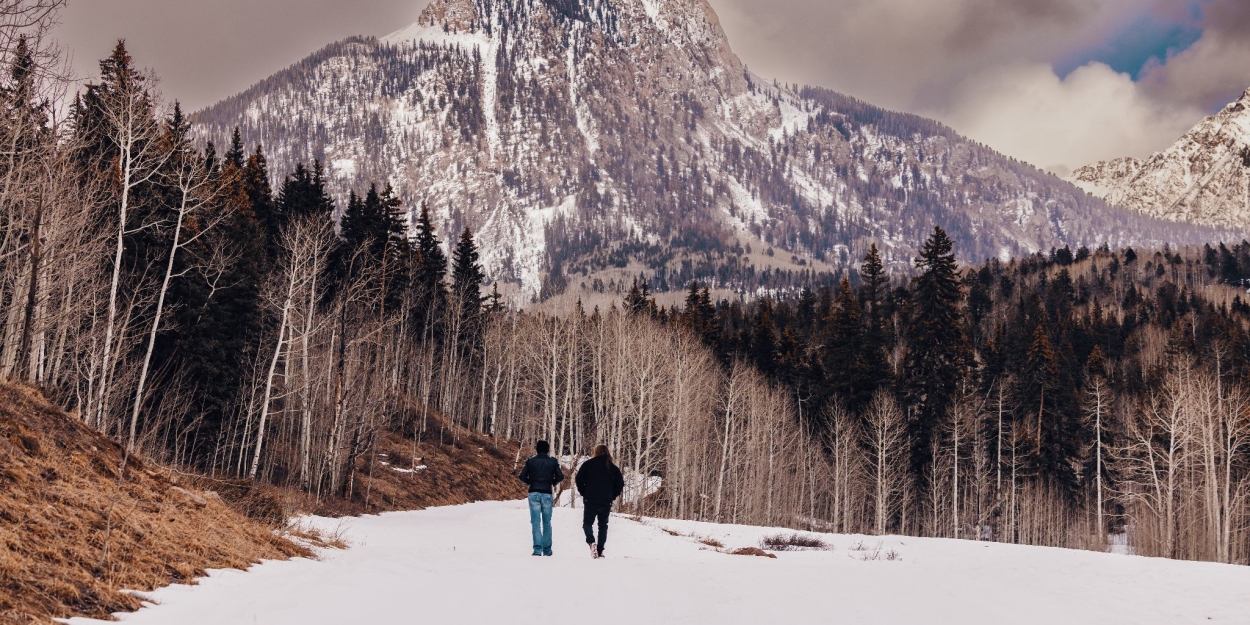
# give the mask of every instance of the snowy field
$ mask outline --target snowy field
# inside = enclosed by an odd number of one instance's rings
[[[118,617],[129,625],[318,625],[368,623],[515,624],[541,623],[650,624],[686,623],[731,624],[801,623],[1003,625],[1250,623],[1250,568],[1041,548],[934,539],[819,535],[833,550],[777,553],[777,559],[721,554],[696,540],[710,537],[730,548],[753,546],[776,530],[678,521],[634,521],[617,515],[612,521],[606,559],[592,561],[580,533],[580,510],[556,509],[554,558],[530,556],[528,513],[523,502],[476,504],[340,520],[309,519],[328,531],[341,530],[351,548],[324,552],[321,560],[268,561],[247,571],[215,571],[196,586],[173,586],[151,594],[148,608]],[[102,623],[87,619],[72,619],[70,624]]]

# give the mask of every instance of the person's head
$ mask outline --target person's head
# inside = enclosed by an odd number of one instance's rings
[[[612,458],[607,446],[602,444],[598,444],[593,450],[592,457],[596,458],[601,457],[606,457],[608,464],[613,462]]]
[[[549,453],[550,449],[550,446],[548,442],[544,440],[538,440],[535,446],[536,452],[541,455],[545,455]]]

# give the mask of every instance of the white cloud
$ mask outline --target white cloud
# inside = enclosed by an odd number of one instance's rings
[[[1245,0],[1213,0],[1206,8],[1203,36],[1188,49],[1167,59],[1165,63],[1152,63],[1143,73],[1141,84],[1151,96],[1165,101],[1190,104],[1209,110],[1220,108],[1240,95],[1250,84],[1250,3]]]
[[[759,74],[788,81],[824,86],[883,106],[934,117],[1003,153],[1057,172],[1116,156],[1146,156],[1173,143],[1205,115],[1244,91],[1250,80],[1250,0],[1205,0],[1204,38],[1159,68],[1148,69],[1140,84],[1102,64],[1088,64],[1062,78],[1052,69],[1056,61],[1099,45],[1148,10],[1171,19],[1181,19],[1191,11],[1191,0],[710,0],[721,15],[734,50]]]
[[[1124,156],[1144,157],[1174,142],[1204,115],[1201,110],[1191,106],[1167,104],[1151,97],[1126,74],[1119,74],[1103,63],[1090,63],[1061,79],[1047,63],[1016,63],[995,67],[970,78],[959,85],[951,105],[943,110],[931,110],[926,113],[947,123],[965,135],[1012,156],[1061,174],[1094,161]]]

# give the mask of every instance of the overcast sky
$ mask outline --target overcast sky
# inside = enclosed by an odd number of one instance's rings
[[[1250,87],[1250,0],[712,0],[736,52],[757,74],[785,81],[826,86],[882,106],[931,116],[1007,154],[1060,173],[1086,163],[1116,156],[1145,156],[1170,144],[1203,116],[1215,111]],[[126,38],[138,63],[159,73],[165,95],[194,110],[240,91],[328,43],[353,34],[384,35],[415,20],[426,0],[70,0],[57,33],[83,76],[93,76],[98,58],[106,55],[117,38]]]

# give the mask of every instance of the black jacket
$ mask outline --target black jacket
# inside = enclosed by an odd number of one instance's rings
[[[557,460],[546,454],[542,454],[529,458],[526,462],[519,476],[520,480],[529,486],[529,492],[538,493],[553,494],[553,487],[564,480],[564,476]]]
[[[575,480],[578,491],[587,504],[598,505],[609,505],[620,496],[624,489],[623,474],[617,466],[609,462],[607,456],[598,456],[585,461],[577,473]]]

